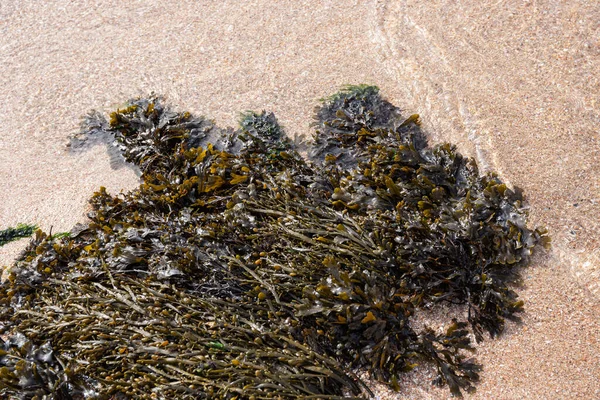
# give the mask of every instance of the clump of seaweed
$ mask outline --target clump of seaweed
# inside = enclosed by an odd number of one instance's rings
[[[357,160],[369,158],[365,151],[370,145],[383,141],[390,141],[388,135],[401,136],[412,141],[418,150],[425,147],[427,143],[420,129],[409,129],[415,125],[410,122],[418,122],[418,115],[414,115],[406,121],[402,119],[399,109],[381,97],[377,86],[361,85],[348,85],[339,92],[329,97],[322,99],[322,104],[315,109],[315,121],[313,125],[315,128],[314,141],[310,154],[311,159],[322,161],[328,159],[347,169],[355,168]],[[405,129],[400,132],[396,129],[401,126]]]
[[[377,87],[354,85],[325,100],[317,112],[317,131],[311,161],[302,159],[271,113],[245,113],[237,130],[216,128],[212,122],[168,109],[159,97],[133,100],[106,119],[97,113],[89,127],[95,134],[110,135],[126,160],[140,169],[142,182],[136,190],[113,197],[102,188],[89,200],[93,209],[86,224],[76,226],[68,236],[51,237],[39,230],[0,288],[2,347],[0,355],[0,394],[20,398],[129,398],[320,399],[370,398],[370,390],[351,371],[355,368],[367,369],[371,376],[398,389],[398,376],[424,362],[434,365],[438,372],[435,384],[447,384],[454,395],[473,390],[481,367],[465,355],[473,350],[470,334],[481,340],[487,331],[492,337],[502,332],[505,319],[516,319],[523,305],[509,285],[519,277],[519,268],[527,264],[534,246],[549,243],[545,230],[528,228],[521,193],[507,187],[493,174],[481,176],[474,161],[460,155],[452,145],[427,146],[416,115],[402,121],[398,110],[380,97]],[[460,315],[441,333],[429,328],[416,331],[411,321],[420,308],[431,308],[442,303],[462,304],[467,316]]]
[[[280,126],[274,114],[271,112],[262,111],[260,114],[252,111],[247,111],[241,115],[239,124],[242,130],[262,138],[272,144],[279,144],[285,136],[283,129]]]

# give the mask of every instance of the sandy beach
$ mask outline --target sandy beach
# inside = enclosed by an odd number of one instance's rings
[[[48,0],[44,2],[4,0],[0,8],[0,229],[23,222],[37,224],[46,231],[65,232],[86,218],[87,199],[102,185],[112,194],[138,186],[138,177],[128,169],[111,170],[105,149],[100,146],[74,156],[66,148],[69,136],[78,131],[82,116],[92,109],[107,112],[133,97],[161,93],[174,108],[213,118],[219,126],[235,126],[241,110],[272,110],[290,136],[310,135],[313,110],[319,99],[335,92],[344,84],[368,83],[379,86],[383,95],[407,115],[419,113],[431,143],[450,141],[464,154],[475,158],[483,171],[496,171],[504,182],[523,189],[530,206],[530,226],[546,225],[554,242],[551,251],[539,253],[524,274],[524,284],[518,291],[526,307],[522,324],[509,324],[502,338],[481,343],[475,356],[484,367],[476,394],[464,396],[469,399],[600,399],[600,251],[597,233],[600,229],[600,103],[600,5],[585,1],[374,1],[173,1],[141,2]],[[407,375],[398,394],[374,384],[380,399],[449,399],[449,390],[431,387],[426,370]],[[0,248],[0,265],[9,265],[28,241],[22,240]]]

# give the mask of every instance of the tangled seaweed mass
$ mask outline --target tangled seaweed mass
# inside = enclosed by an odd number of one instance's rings
[[[370,390],[352,371],[360,369],[397,389],[399,376],[419,364],[431,364],[437,371],[436,384],[447,385],[453,394],[474,390],[480,366],[465,355],[473,348],[470,338],[501,334],[506,319],[515,319],[523,304],[509,287],[519,276],[519,268],[528,263],[533,247],[550,242],[544,229],[528,229],[521,193],[506,187],[494,173],[481,176],[474,161],[460,155],[451,144],[428,147],[416,115],[403,120],[397,107],[382,99],[376,86],[351,86],[324,100],[317,110],[314,136],[307,161],[298,154],[295,144],[287,138],[272,113],[244,113],[239,130],[221,129],[208,120],[168,109],[158,97],[134,100],[105,119],[99,112],[88,115],[72,147],[101,136],[112,138],[112,147],[141,171],[142,184],[133,191],[112,197],[103,187],[91,197],[90,221],[57,238],[38,231],[0,287],[2,346],[0,357],[0,395],[20,399],[171,399],[315,399],[370,398]],[[413,327],[418,309],[439,307],[443,303],[457,304],[462,311],[444,331]]]

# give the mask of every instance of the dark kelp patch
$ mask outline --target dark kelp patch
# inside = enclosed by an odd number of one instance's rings
[[[69,399],[88,398],[225,398],[229,399],[318,398],[369,398],[370,391],[350,370],[364,368],[372,377],[397,388],[397,377],[420,363],[433,364],[439,373],[434,383],[448,386],[453,394],[473,390],[481,367],[465,355],[472,350],[471,333],[480,341],[487,331],[492,337],[502,333],[505,319],[515,319],[523,304],[508,284],[519,278],[519,268],[527,264],[534,246],[550,242],[544,230],[527,228],[522,194],[507,187],[493,174],[481,176],[474,161],[460,155],[452,145],[427,146],[416,115],[402,121],[398,109],[381,98],[376,87],[355,85],[325,100],[318,110],[311,162],[300,156],[271,113],[245,113],[238,131],[217,128],[209,121],[167,109],[159,98],[135,99],[103,120],[97,117],[88,129],[110,136],[126,161],[141,169],[143,183],[133,191],[113,197],[102,188],[92,198],[88,224],[76,226],[68,236],[50,237],[39,230],[0,288],[3,349],[0,355],[0,393],[8,397]],[[419,309],[444,303],[461,304],[468,317],[463,321],[460,314],[442,334],[429,328],[415,330],[410,323]]]

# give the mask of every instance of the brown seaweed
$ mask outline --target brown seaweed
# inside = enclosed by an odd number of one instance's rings
[[[88,223],[76,226],[69,235],[54,238],[39,231],[12,268],[8,280],[0,286],[3,347],[0,357],[0,394],[17,398],[123,398],[330,399],[371,397],[369,389],[351,372],[355,368],[366,369],[373,378],[397,387],[398,376],[425,362],[438,370],[437,384],[447,384],[454,395],[473,390],[481,367],[466,355],[472,350],[471,333],[480,341],[487,331],[492,337],[502,333],[505,319],[517,319],[523,304],[511,288],[535,246],[549,241],[544,229],[529,230],[521,192],[509,188],[493,173],[481,176],[474,161],[460,155],[452,145],[427,146],[416,115],[403,120],[398,109],[380,97],[377,87],[363,86],[349,87],[324,101],[318,109],[311,161],[304,160],[271,113],[243,113],[239,130],[217,128],[211,121],[168,109],[157,96],[133,100],[106,119],[98,113],[89,125],[89,134],[110,136],[126,161],[140,169],[142,182],[136,190],[113,197],[102,188],[89,200],[93,208]],[[414,329],[412,319],[420,308],[433,308],[442,303],[460,304],[469,317],[458,316],[445,333]]]

